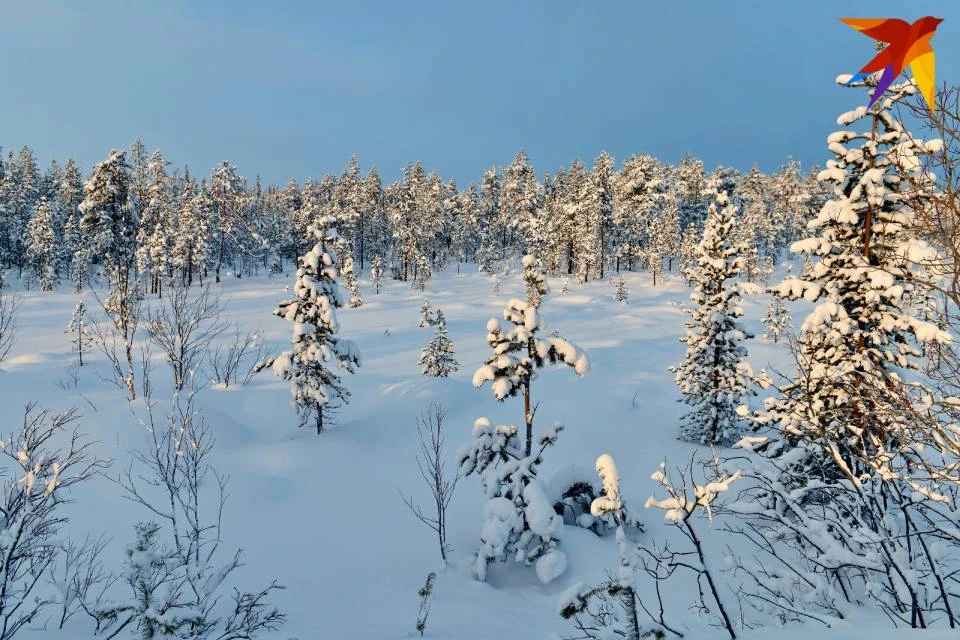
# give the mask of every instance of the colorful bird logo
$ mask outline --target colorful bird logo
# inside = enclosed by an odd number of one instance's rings
[[[846,83],[853,83],[879,71],[883,72],[871,99],[868,108],[872,106],[890,85],[903,71],[909,64],[917,85],[931,111],[935,109],[934,95],[935,77],[935,56],[930,41],[942,19],[930,16],[917,19],[912,25],[900,19],[861,19],[841,18],[841,21],[876,40],[888,44],[878,54]]]

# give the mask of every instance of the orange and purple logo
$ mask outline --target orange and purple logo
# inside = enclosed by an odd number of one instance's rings
[[[883,71],[868,107],[872,106],[896,78],[904,71],[905,67],[910,66],[915,82],[931,111],[935,110],[934,92],[935,84],[935,56],[930,41],[942,19],[930,16],[917,19],[912,25],[900,19],[867,19],[841,18],[841,21],[876,40],[888,44],[878,54],[847,82],[847,84],[860,80],[872,74]]]

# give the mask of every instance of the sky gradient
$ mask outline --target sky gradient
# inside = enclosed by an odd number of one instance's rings
[[[937,58],[937,84],[960,80],[960,3],[875,0],[869,3],[636,0],[617,2],[552,0],[399,2],[105,1],[0,1],[0,145],[7,148],[31,145],[42,165],[73,155],[85,168],[140,136],[150,151],[158,146],[175,165],[190,164],[191,173],[205,175],[221,160],[230,160],[250,180],[259,172],[267,183],[339,172],[354,153],[364,170],[375,164],[386,180],[394,180],[407,160],[419,160],[462,185],[479,179],[486,167],[506,164],[524,146],[539,175],[578,158],[589,164],[604,149],[620,162],[633,153],[648,153],[674,163],[687,151],[701,157],[709,168],[725,163],[746,171],[755,161],[769,173],[791,154],[807,168],[828,158],[825,139],[840,112],[866,102],[863,92],[834,85],[836,75],[855,72],[873,55],[872,40],[837,21],[837,17],[897,17],[910,21],[929,13],[945,19],[932,42]]]

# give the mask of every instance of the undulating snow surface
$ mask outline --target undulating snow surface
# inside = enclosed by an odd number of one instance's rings
[[[352,400],[338,415],[338,427],[319,435],[309,428],[298,429],[288,384],[265,371],[246,386],[221,389],[207,384],[198,401],[217,438],[213,464],[230,478],[230,497],[224,516],[224,544],[244,548],[244,565],[230,581],[254,589],[276,579],[288,588],[272,598],[290,618],[276,638],[327,639],[414,638],[419,589],[430,570],[438,573],[425,637],[467,640],[548,638],[573,631],[557,613],[558,600],[575,582],[597,582],[619,566],[616,541],[577,527],[565,526],[560,555],[546,555],[534,567],[492,564],[485,583],[471,579],[471,554],[478,545],[485,501],[475,476],[460,481],[449,512],[450,566],[442,568],[435,538],[406,508],[397,489],[426,505],[430,497],[418,474],[416,417],[435,401],[449,410],[446,431],[448,469],[455,470],[454,451],[470,438],[475,419],[485,415],[494,424],[523,424],[522,399],[497,403],[488,389],[474,389],[470,378],[488,355],[487,320],[500,317],[507,299],[524,297],[520,269],[503,281],[499,295],[473,266],[452,266],[429,282],[425,294],[389,279],[379,295],[369,286],[369,273],[362,273],[363,307],[339,309],[340,335],[357,343],[363,362],[356,375],[343,375]],[[654,289],[648,273],[626,273],[629,303],[614,302],[609,281],[570,286],[566,294],[554,278],[541,310],[548,327],[583,348],[590,360],[589,374],[582,378],[556,368],[544,368],[534,385],[537,433],[558,420],[566,426],[555,446],[546,451],[542,477],[549,498],[552,476],[595,478],[596,457],[607,452],[615,457],[625,504],[646,523],[645,537],[672,536],[660,510],[641,507],[659,488],[650,476],[666,457],[668,464],[686,462],[693,447],[675,440],[682,405],[669,366],[681,361],[684,314],[679,307],[691,292],[681,278],[669,276]],[[108,474],[114,478],[131,463],[131,451],[148,445],[144,428],[134,416],[144,411],[142,399],[128,405],[124,391],[109,383],[103,355],[91,351],[79,375],[79,392],[58,387],[72,358],[66,326],[81,296],[62,291],[54,293],[21,292],[18,344],[0,371],[0,425],[4,434],[16,427],[28,400],[58,409],[76,406],[82,414],[80,429],[97,440],[96,453],[113,461]],[[143,508],[126,500],[109,478],[98,478],[74,492],[75,503],[67,506],[71,535],[107,533],[113,539],[105,558],[118,571],[135,523],[151,518]],[[262,329],[274,355],[289,347],[291,324],[270,315],[294,281],[289,269],[285,276],[225,279],[221,287],[227,318],[243,330]],[[460,368],[448,378],[424,378],[417,359],[435,330],[418,326],[423,296],[443,312]],[[811,633],[846,639],[956,637],[949,633],[871,632],[885,620],[866,616],[842,629],[754,630],[745,638],[808,638]],[[724,631],[704,625],[690,609],[696,589],[685,575],[668,586],[668,613],[689,626],[689,638],[724,637]],[[783,348],[759,337],[745,342],[755,371],[773,363],[788,371]],[[746,298],[744,325],[758,337],[769,298],[764,295]],[[77,615],[64,631],[25,634],[29,638],[89,638],[93,630],[87,619]],[[159,411],[170,399],[167,363],[155,352],[153,381]],[[792,304],[795,326],[801,325],[803,309]],[[725,555],[718,544],[712,560],[721,563]],[[640,577],[637,588],[645,595],[649,586]],[[717,544],[707,531],[707,545]]]

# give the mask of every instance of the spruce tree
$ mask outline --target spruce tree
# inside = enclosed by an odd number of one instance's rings
[[[692,280],[690,276],[690,270],[696,268],[697,264],[697,249],[700,239],[698,231],[694,223],[689,223],[684,230],[679,252],[679,264],[681,272],[687,280],[689,285],[692,285]]]
[[[621,273],[613,282],[613,297],[614,301],[625,304],[628,299],[628,291],[625,279]]]
[[[438,309],[436,315],[436,335],[421,352],[419,362],[423,375],[430,377],[447,377],[458,369],[458,364],[454,356],[454,344],[449,338],[445,318],[442,311]]]
[[[792,320],[788,311],[782,300],[778,295],[775,294],[771,297],[771,301],[762,319],[765,328],[764,337],[777,343],[780,337],[788,332],[792,327]]]
[[[752,373],[746,359],[747,353],[742,341],[751,337],[737,320],[744,314],[740,305],[744,287],[737,279],[743,274],[743,262],[740,253],[744,248],[730,242],[737,209],[729,202],[726,192],[720,192],[710,206],[703,237],[698,247],[696,267],[688,271],[695,288],[690,298],[694,304],[685,309],[690,316],[685,337],[680,340],[686,344],[686,354],[683,362],[670,370],[676,373],[676,382],[682,393],[682,401],[693,408],[681,418],[680,437],[685,440],[707,444],[730,445],[739,438],[740,422],[737,409],[750,392]]]
[[[908,231],[917,194],[933,192],[916,187],[928,180],[917,157],[928,152],[924,142],[913,137],[891,113],[892,106],[916,90],[912,83],[895,86],[870,110],[862,106],[839,117],[838,124],[848,128],[829,135],[828,145],[834,155],[817,179],[833,185],[833,196],[807,226],[812,235],[793,244],[790,251],[804,256],[805,267],[799,278],[788,278],[775,289],[780,296],[817,303],[803,324],[798,339],[798,366],[796,378],[766,402],[767,413],[760,422],[776,425],[788,444],[801,441],[821,450],[821,457],[804,462],[828,478],[837,476],[858,477],[879,454],[888,459],[898,440],[900,404],[908,385],[901,372],[917,368],[920,338],[950,339],[934,325],[912,316],[908,302],[919,288],[910,256],[916,243]],[[865,125],[859,132],[849,129],[858,122]],[[902,171],[912,172],[906,181]]]
[[[216,213],[212,218],[213,230],[216,238],[215,269],[215,282],[219,283],[221,279],[221,268],[228,257],[229,246],[234,230],[240,225],[244,194],[245,179],[237,174],[236,167],[228,162],[224,161],[214,169],[210,177],[207,193],[212,210]]]
[[[361,306],[363,302],[359,289],[359,283],[354,271],[353,257],[348,257],[345,261],[342,269],[344,278],[345,286],[349,293],[349,299],[347,305],[350,308],[356,308]]]
[[[59,283],[59,277],[57,271],[57,257],[58,249],[53,224],[53,205],[43,196],[37,203],[33,214],[27,227],[26,238],[26,254],[27,264],[37,280],[41,291],[48,292],[54,290]]]
[[[86,317],[86,306],[81,300],[75,308],[72,315],[65,332],[71,334],[71,343],[72,351],[76,352],[78,356],[79,365],[83,367],[83,354],[89,347],[92,341],[92,337]]]
[[[292,393],[301,418],[300,427],[313,422],[319,434],[329,422],[331,412],[349,401],[350,393],[342,383],[338,369],[353,373],[360,364],[360,354],[354,342],[338,338],[339,326],[335,312],[345,304],[337,279],[337,258],[334,248],[337,238],[334,217],[324,216],[307,230],[317,241],[312,249],[300,258],[294,288],[295,299],[279,303],[274,314],[294,324],[292,339],[293,349],[285,352],[273,361],[273,372],[292,383]]]
[[[111,151],[107,159],[96,165],[91,176],[84,184],[84,199],[79,206],[81,214],[80,229],[85,239],[88,262],[95,256],[102,257],[106,275],[111,289],[121,296],[127,295],[134,264],[135,243],[133,238],[138,224],[129,200],[130,170],[123,152]]]
[[[428,298],[424,298],[421,306],[419,327],[424,328],[430,326],[434,326],[436,320],[434,316],[431,304]]]
[[[371,284],[375,289],[375,293],[378,294],[384,283],[383,276],[384,275],[383,260],[380,256],[375,256],[371,264]]]

